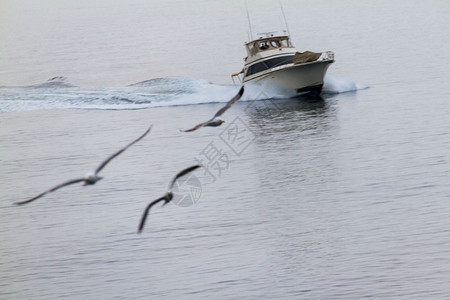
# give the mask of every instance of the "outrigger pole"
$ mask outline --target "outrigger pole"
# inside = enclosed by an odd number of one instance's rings
[[[249,41],[252,41],[253,39],[252,28],[250,20],[249,12],[247,2],[246,0],[245,3],[247,15],[249,26],[249,32],[250,34]]]
[[[289,36],[290,36],[290,32],[288,26],[285,14],[281,1],[279,1],[280,6],[283,16],[285,22],[286,28],[288,35]]]

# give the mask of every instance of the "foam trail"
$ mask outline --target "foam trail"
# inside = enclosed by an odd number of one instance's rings
[[[269,86],[256,83],[246,83],[245,85],[246,89],[242,101],[251,100],[276,99],[283,99],[295,97],[296,95],[292,90],[284,89],[280,87]],[[329,76],[325,76],[324,83],[322,93],[327,94],[336,94],[349,92],[368,88],[368,86],[358,83],[354,80],[349,78],[337,78]]]
[[[327,94],[334,94],[350,92],[358,90],[367,89],[369,86],[362,84],[357,83],[355,80],[348,78],[338,78],[327,75],[324,80],[324,84],[323,88],[322,93]]]
[[[66,78],[60,76],[51,79],[41,84],[21,87],[0,87],[0,113],[16,111],[75,108],[84,109],[103,109],[116,110],[143,109],[156,107],[228,102],[239,90],[240,86],[214,84],[200,79],[160,78],[153,79],[122,87],[106,88],[84,87],[71,85]],[[244,95],[240,101],[245,101],[271,99],[283,99],[295,97],[294,92],[282,88],[254,83],[246,83]],[[343,93],[367,88],[367,86],[359,84],[352,79],[328,77],[327,75],[322,93],[329,94]]]
[[[186,105],[229,101],[239,90],[239,86],[213,84],[205,80],[170,78],[157,78],[122,87],[107,88],[83,87],[71,85],[65,77],[55,77],[41,84],[19,87],[0,87],[0,113],[5,112],[50,109],[62,109],[67,108],[120,110],[127,109],[142,109],[156,107]]]
[[[30,86],[27,87],[34,88],[64,88],[75,87],[75,86],[69,83],[66,77],[62,76],[57,76],[50,79],[49,79],[44,83],[39,84]]]

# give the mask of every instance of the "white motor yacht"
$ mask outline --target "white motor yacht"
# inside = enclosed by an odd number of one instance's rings
[[[234,82],[234,77],[238,77],[242,84],[249,83],[254,83],[265,86],[271,86],[291,95],[296,96],[308,93],[320,94],[324,81],[324,77],[328,68],[334,61],[334,53],[331,51],[317,53],[308,51],[304,52],[298,52],[291,42],[289,35],[285,35],[277,36],[272,33],[264,33],[265,37],[261,37],[245,44],[247,55],[244,66],[241,72],[231,75]]]

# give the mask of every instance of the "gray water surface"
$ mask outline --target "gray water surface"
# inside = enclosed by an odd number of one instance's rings
[[[5,1],[11,14],[2,13],[2,40],[7,28],[15,28],[7,37],[9,44],[0,43],[3,56],[0,77],[2,108],[21,103],[20,109],[5,109],[0,115],[0,299],[98,298],[165,299],[183,298],[244,299],[275,298],[308,299],[359,299],[367,297],[395,299],[445,299],[450,297],[450,192],[449,181],[450,159],[449,84],[450,64],[447,24],[450,8],[446,1],[373,1],[367,4],[349,0],[334,3],[283,1],[294,44],[301,50],[335,50],[337,62],[330,67],[328,83],[336,85],[319,99],[282,99],[237,102],[224,116],[226,124],[188,134],[179,132],[211,117],[224,103],[194,104],[195,96],[218,98],[221,103],[238,88],[232,87],[228,74],[240,70],[246,33],[245,5],[240,2],[117,1],[112,4],[102,1],[46,1],[41,7],[32,1]],[[201,198],[187,208],[173,204],[152,209],[143,234],[135,233],[144,207],[151,201],[163,195],[173,174],[195,163],[213,150],[221,155],[209,169],[215,178],[203,170],[194,172],[201,183]],[[128,103],[126,108],[103,106],[119,90],[121,96],[141,100],[149,86],[134,91],[128,85],[155,78],[179,77],[195,80],[193,87],[178,83],[156,100],[177,96],[176,106],[144,107]],[[26,206],[16,207],[11,203],[29,198],[65,180],[81,176],[146,130],[153,123],[153,132],[109,164],[101,173],[105,178],[93,186],[69,186]],[[260,28],[278,7],[269,1],[249,2],[254,25]],[[76,89],[62,86],[26,89],[55,76],[64,76]],[[82,103],[92,101],[94,93],[101,101],[92,108],[66,102],[77,95]],[[242,133],[238,144],[230,130],[239,125]],[[181,55],[180,50],[185,41],[195,45]],[[196,79],[214,82],[210,88]],[[159,47],[171,40],[175,47]],[[94,50],[105,49],[95,60]],[[346,87],[364,84],[368,89]],[[35,51],[22,47],[30,42]],[[274,26],[280,25],[278,14]]]

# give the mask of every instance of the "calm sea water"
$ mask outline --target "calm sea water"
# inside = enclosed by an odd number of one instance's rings
[[[103,299],[243,298],[358,299],[368,297],[398,299],[450,299],[450,186],[450,104],[450,47],[447,27],[450,5],[445,1],[333,1],[282,1],[293,42],[301,50],[334,50],[337,62],[330,67],[322,99],[285,99],[263,99],[261,91],[248,89],[243,99],[225,113],[226,124],[188,134],[179,132],[211,117],[236,91],[229,74],[241,70],[248,25],[243,1],[43,1],[4,1],[0,5],[0,299],[98,298]],[[143,235],[135,234],[145,205],[163,194],[173,174],[200,161],[211,168],[195,172],[193,184],[202,190],[191,201],[153,208]],[[82,176],[113,152],[141,134],[152,123],[152,132],[105,168],[102,181],[92,187],[69,186],[21,208],[11,203],[29,198],[65,180]],[[284,26],[278,4],[268,1],[248,1],[254,33],[277,30]],[[232,135],[235,128],[240,128],[240,136]]]

